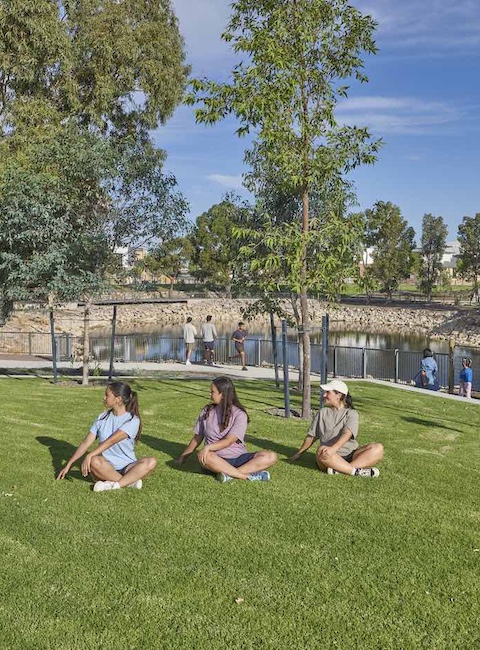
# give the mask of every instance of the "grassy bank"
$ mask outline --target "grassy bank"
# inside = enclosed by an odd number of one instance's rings
[[[95,493],[76,467],[67,481],[55,482],[53,477],[102,409],[102,387],[54,386],[43,380],[1,378],[3,411],[0,507],[2,525],[0,531],[2,604],[0,608],[1,648],[31,649],[202,648],[210,649],[353,648],[480,648],[479,620],[480,510],[478,505],[480,408],[465,403],[368,384],[355,384],[353,393],[361,420],[360,441],[377,440],[387,447],[378,480],[322,475],[315,468],[313,452],[306,454],[296,466],[283,460],[298,447],[307,427],[299,420],[286,421],[267,414],[264,410],[281,405],[281,396],[265,382],[237,382],[240,396],[250,411],[249,447],[274,449],[280,456],[270,483],[222,484],[200,473],[194,458],[180,471],[171,462],[187,444],[197,412],[208,399],[208,382],[191,380],[137,381],[145,435],[137,450],[139,455],[155,455],[160,462],[155,474],[145,481],[144,489]]]

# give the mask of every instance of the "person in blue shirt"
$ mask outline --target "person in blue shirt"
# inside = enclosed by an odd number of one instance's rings
[[[104,403],[108,410],[101,413],[92,425],[89,432],[58,475],[57,480],[65,478],[73,464],[85,454],[94,441],[98,438],[99,444],[94,450],[86,454],[81,466],[83,476],[91,475],[96,481],[93,489],[97,492],[125,487],[142,488],[142,480],[155,469],[157,462],[154,457],[148,457],[137,460],[134,449],[134,444],[140,437],[142,427],[139,412],[137,393],[131,390],[130,386],[123,382],[112,382],[106,387]]]
[[[467,398],[471,398],[471,394],[473,378],[473,372],[471,367],[472,361],[470,358],[462,358],[462,369],[460,373],[459,395]]]
[[[439,390],[438,373],[438,368],[437,363],[433,357],[433,353],[430,348],[425,348],[423,351],[423,357],[420,370],[417,376],[417,380],[416,384],[418,387],[422,387],[429,390]]]

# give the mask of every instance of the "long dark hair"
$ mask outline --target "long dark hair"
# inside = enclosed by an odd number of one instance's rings
[[[353,401],[350,392],[346,395],[342,393],[340,393],[341,397],[341,401],[345,403],[345,408],[354,409]]]
[[[133,419],[134,416],[138,417],[140,421],[139,428],[135,441],[137,441],[141,439],[142,423],[139,412],[138,395],[136,391],[132,391],[131,387],[125,382],[116,381],[108,384],[106,390],[108,390],[116,397],[121,397],[128,413],[130,413]]]
[[[248,414],[245,408],[239,400],[233,383],[228,377],[220,376],[211,381],[222,395],[222,399],[219,405],[221,412],[221,432],[228,426],[232,413],[232,407],[234,406],[246,413],[248,422]],[[211,403],[206,407],[205,414],[205,420],[207,419],[211,410],[215,409],[217,405]]]

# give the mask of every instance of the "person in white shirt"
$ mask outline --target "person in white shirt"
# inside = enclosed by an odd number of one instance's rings
[[[185,325],[184,326],[184,337],[186,352],[186,360],[185,365],[190,366],[191,364],[190,358],[195,345],[195,336],[197,335],[197,331],[195,327],[192,323],[192,317],[188,317]]]
[[[201,326],[200,333],[203,339],[204,349],[204,356],[205,362],[209,365],[213,365],[214,355],[214,342],[217,337],[217,332],[215,326],[211,321],[213,316],[207,314],[206,321]]]

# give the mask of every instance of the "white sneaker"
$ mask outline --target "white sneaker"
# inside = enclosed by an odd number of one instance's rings
[[[120,486],[118,482],[108,481],[98,481],[94,484],[93,491],[97,492],[118,489],[120,489]]]
[[[137,489],[139,490],[142,489],[143,483],[141,479],[139,479],[133,483],[127,486],[127,487]]]
[[[334,475],[341,474],[341,472],[339,472],[330,467],[328,467],[327,470],[327,474],[330,475]]]
[[[185,364],[186,366],[190,366],[192,365],[190,361],[186,361]]]

